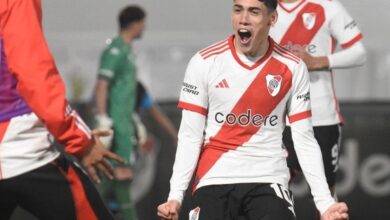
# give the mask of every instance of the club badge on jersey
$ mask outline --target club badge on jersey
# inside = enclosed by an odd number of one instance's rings
[[[316,13],[303,13],[302,16],[304,27],[309,30],[311,30],[314,26],[316,22]]]
[[[282,77],[280,75],[276,75],[268,74],[266,75],[267,89],[270,95],[274,97],[279,93],[281,86],[282,81]]]

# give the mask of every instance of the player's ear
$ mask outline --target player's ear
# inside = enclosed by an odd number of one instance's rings
[[[269,22],[269,26],[274,26],[276,23],[278,18],[278,14],[276,10],[275,9],[272,13],[271,11],[271,18]]]

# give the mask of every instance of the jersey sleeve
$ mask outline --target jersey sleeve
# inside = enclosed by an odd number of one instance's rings
[[[208,102],[207,85],[206,77],[208,70],[208,66],[200,55],[196,54],[191,60],[187,68],[184,79],[181,89],[180,97],[178,107],[182,109],[193,111],[199,113],[203,115],[207,115]]]
[[[291,124],[292,137],[297,155],[300,166],[301,165],[303,173],[310,187],[313,198],[317,208],[320,212],[322,214],[335,202],[331,196],[326,180],[323,164],[321,150],[314,136],[311,119],[310,104],[309,81],[309,75],[305,64],[301,61],[294,70],[293,75],[293,90],[289,105],[289,120]]]
[[[185,192],[190,182],[196,168],[204,139],[204,134],[203,136],[206,121],[206,117],[197,113],[193,111],[183,110],[182,113],[182,117],[179,131],[178,136],[178,142],[172,176],[170,180],[170,192],[167,200],[176,200],[181,203],[183,199]]]
[[[309,74],[306,66],[303,61],[299,61],[301,62],[295,66],[295,69],[293,74],[292,91],[291,97],[288,103],[288,118],[290,123],[293,123],[297,121],[311,117],[310,93],[310,88],[309,84],[310,82],[309,78]]]
[[[330,26],[330,30],[331,34],[338,42],[342,48],[347,48],[351,46],[358,41],[363,37],[357,23],[350,15],[342,5],[339,1],[335,0],[330,2],[329,3],[329,10],[331,14]]]
[[[113,78],[116,71],[120,62],[121,56],[121,52],[119,48],[115,47],[107,47],[102,54],[99,67],[98,74],[99,79],[103,79],[110,80]]]
[[[2,15],[0,21],[0,29],[3,39],[6,58],[10,71],[18,81],[17,90],[32,110],[43,122],[52,135],[61,143],[65,145],[65,150],[70,153],[79,156],[83,155],[89,148],[91,134],[89,129],[75,111],[71,109],[65,97],[65,87],[57,69],[43,34],[41,22],[41,0],[8,0],[1,3],[6,4],[7,10]]]

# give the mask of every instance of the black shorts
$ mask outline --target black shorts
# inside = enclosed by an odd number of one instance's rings
[[[290,191],[278,184],[243,183],[243,184],[214,185],[202,187],[196,190],[193,198],[194,202],[194,208],[189,215],[189,220],[259,220],[294,220],[295,216],[292,195]]]
[[[46,165],[18,176],[0,181],[0,220],[8,220],[17,206],[21,207],[32,214],[40,220],[75,220],[79,219],[92,220],[114,220],[113,216],[105,206],[98,193],[94,185],[86,174],[75,164],[63,156]]]
[[[329,187],[334,187],[335,185],[336,172],[338,168],[340,141],[341,134],[340,133],[340,125],[332,125],[330,126],[317,126],[313,128],[315,137],[321,149],[325,171],[326,178],[328,183]],[[288,152],[287,164],[290,169],[301,171],[300,165],[298,161],[291,135],[291,128],[287,126],[283,133],[283,143],[286,148]]]

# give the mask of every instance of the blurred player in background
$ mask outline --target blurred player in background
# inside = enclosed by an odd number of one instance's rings
[[[136,112],[133,118],[135,125],[135,138],[137,145],[134,151],[135,159],[135,163],[133,168],[134,172],[134,178],[132,182],[132,198],[134,202],[137,202],[148,193],[153,185],[156,174],[157,167],[157,159],[160,147],[160,139],[152,134],[152,132],[148,131],[148,127],[143,122],[144,118],[149,125],[155,128],[160,128],[164,130],[164,138],[167,134],[170,140],[162,147],[165,149],[177,143],[177,130],[173,124],[151,97],[146,89],[140,81],[138,81],[137,86]]]
[[[348,68],[361,65],[366,61],[366,52],[362,42],[362,35],[355,20],[348,13],[338,0],[280,0],[277,9],[279,17],[278,21],[271,30],[270,33],[274,40],[303,60],[308,67],[310,79],[310,94],[312,110],[312,118],[315,137],[321,148],[326,177],[333,196],[335,193],[335,183],[336,173],[338,166],[342,118],[339,110],[339,106],[334,89],[333,78],[333,69]],[[292,140],[291,132],[291,128],[287,127],[284,132],[283,141],[289,153],[288,160],[288,165],[293,176],[302,171],[293,146],[297,147]],[[336,45],[341,46],[341,50],[335,52]]]
[[[133,41],[141,37],[145,24],[144,20],[146,15],[143,9],[138,6],[133,5],[123,8],[118,17],[120,32],[118,36],[114,38],[104,51],[101,58],[98,75],[98,80],[96,90],[96,94],[97,116],[96,114],[97,127],[105,129],[113,127],[113,138],[111,144],[111,140],[104,140],[108,145],[112,145],[111,150],[121,156],[131,165],[132,161],[133,142],[134,128],[132,118],[135,109],[136,91],[136,74],[135,57],[131,45]],[[129,220],[135,219],[136,216],[130,195],[130,182],[133,176],[133,172],[130,166],[121,166],[119,165],[114,167],[115,171],[115,180],[107,182],[108,186],[103,186],[103,195],[106,194],[104,191],[111,189],[115,191],[115,196],[120,206],[121,213],[124,219]]]
[[[312,128],[309,95],[309,78],[306,66],[303,61],[274,42],[268,35],[270,28],[277,20],[276,6],[278,0],[234,0],[232,13],[233,35],[227,39],[204,49],[194,55],[187,68],[178,106],[183,109],[176,158],[173,170],[168,201],[158,207],[158,215],[163,219],[177,219],[184,193],[195,170],[194,191],[194,208],[190,213],[190,219],[212,220],[223,219],[237,219],[239,215],[249,220],[259,219],[278,220],[295,219],[292,197],[288,189],[289,172],[282,144],[282,133],[285,127],[285,116],[290,118],[293,137],[297,144],[297,154],[312,191],[315,202],[324,220],[335,219],[348,219],[347,206],[343,203],[336,203],[332,197],[326,181],[319,147],[314,137]]]
[[[142,83],[139,80],[137,83],[137,89],[136,110],[137,114],[141,114],[146,113],[162,128],[167,132],[171,139],[174,143],[177,143],[177,131],[173,124],[172,123],[165,114],[161,111],[159,107],[153,100]]]
[[[94,185],[84,171],[76,164],[67,158],[54,147],[54,139],[64,145],[64,150],[80,159],[86,170],[96,182],[100,182],[97,171],[101,171],[111,179],[113,178],[113,168],[104,159],[112,159],[122,162],[119,157],[105,149],[101,144],[97,136],[106,133],[95,131],[91,132],[80,117],[69,105],[65,97],[65,88],[43,35],[41,22],[42,18],[41,0],[1,0],[0,5],[0,216],[1,220],[9,219],[16,207],[20,206],[41,220],[113,219],[112,215],[104,205]]]

